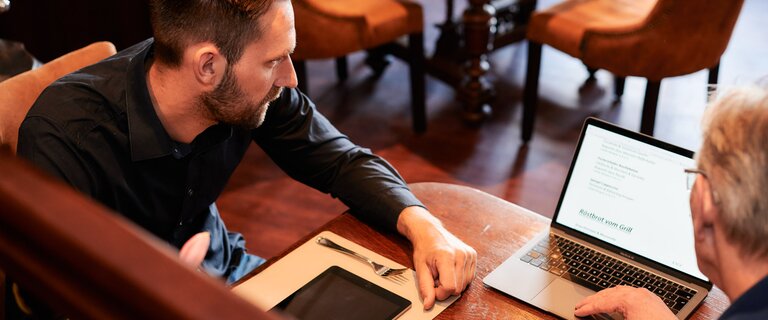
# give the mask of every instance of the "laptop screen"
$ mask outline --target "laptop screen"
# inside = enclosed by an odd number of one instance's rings
[[[684,169],[696,166],[691,152],[618,128],[590,119],[585,126],[555,217],[557,223],[703,280],[708,280],[697,267],[694,246],[693,229]]]

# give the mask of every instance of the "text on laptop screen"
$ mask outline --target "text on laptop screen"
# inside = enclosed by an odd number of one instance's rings
[[[588,125],[557,215],[556,222],[701,279],[707,279],[698,269],[695,256],[693,230],[686,179],[683,169],[696,166],[693,159],[592,125]]]

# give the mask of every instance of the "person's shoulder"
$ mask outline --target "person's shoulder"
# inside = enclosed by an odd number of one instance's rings
[[[125,118],[125,108],[121,103],[125,98],[124,79],[118,74],[110,74],[99,72],[97,66],[90,66],[68,75],[56,81],[43,90],[28,112],[22,125],[23,133],[32,134],[39,130],[45,131],[47,126],[56,127],[61,133],[71,137],[82,136],[88,132],[100,126],[121,127],[120,120]]]
[[[122,113],[114,95],[106,92],[97,86],[91,86],[76,82],[68,81],[57,81],[43,91],[28,112],[26,118],[40,117],[54,123],[64,124],[76,122],[100,122],[118,117]]]
[[[764,319],[768,319],[768,306],[765,302],[768,298],[768,275],[756,284],[739,297],[735,299],[720,319],[727,320],[741,320]]]
[[[723,316],[719,320],[763,320],[768,319],[768,307],[763,309],[750,312],[745,312],[731,313]]]
[[[143,69],[143,60],[152,50],[154,39],[150,38],[120,51],[115,54],[100,61],[69,74],[57,80],[54,84],[61,83],[74,83],[98,85],[99,84],[109,84],[115,81],[125,81],[125,76],[131,72],[131,68],[134,67],[136,62],[142,63],[139,67]]]
[[[143,58],[145,52],[152,46],[152,38],[135,45],[97,63],[86,67],[64,76],[51,84],[42,92],[27,114],[27,118],[34,117],[45,118],[49,122],[65,126],[74,123],[89,125],[117,120],[125,118],[126,107],[126,91],[132,80],[132,65],[135,59]]]
[[[137,67],[143,70],[143,62],[135,59],[144,59],[147,51],[151,48],[153,40],[149,39],[119,52],[114,55],[92,65],[88,66],[64,76],[53,83],[41,94],[41,99],[52,95],[56,98],[65,97],[70,97],[83,100],[76,101],[60,100],[64,102],[82,102],[86,103],[95,101],[102,102],[109,102],[114,105],[124,103],[126,87],[132,82]],[[137,66],[140,61],[142,65]]]

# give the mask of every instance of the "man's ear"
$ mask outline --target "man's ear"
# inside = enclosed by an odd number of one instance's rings
[[[212,43],[202,43],[191,48],[193,72],[196,80],[203,88],[203,90],[208,91],[216,87],[223,78],[227,65],[227,61],[216,46]]]
[[[719,210],[716,204],[715,195],[708,178],[697,180],[698,185],[695,191],[699,193],[697,197],[698,201],[699,210],[697,210],[697,216],[694,220],[695,227],[697,232],[697,236],[712,236],[715,224],[719,219]]]
[[[692,191],[691,198],[691,204],[694,232],[694,242],[698,268],[712,281],[718,284],[722,284],[723,277],[721,268],[722,264],[721,250],[724,240],[720,216],[721,214],[717,205],[717,198],[716,193],[712,190],[710,182],[708,178],[699,177]]]

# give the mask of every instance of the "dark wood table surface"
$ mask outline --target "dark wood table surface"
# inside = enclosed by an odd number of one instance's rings
[[[488,287],[481,282],[483,278],[535,235],[546,227],[550,220],[526,209],[476,189],[457,185],[438,183],[417,183],[409,185],[413,192],[429,209],[433,214],[441,219],[446,228],[478,251],[477,276],[461,298],[439,315],[437,319],[551,319],[555,317]],[[412,268],[411,249],[408,241],[398,234],[378,232],[364,224],[351,215],[345,213],[322,227],[279,256],[272,259],[253,273],[257,273],[299,245],[312,238],[319,232],[328,230],[368,248],[395,261]],[[727,298],[721,290],[714,288],[703,304],[690,319],[716,319],[729,305]]]

